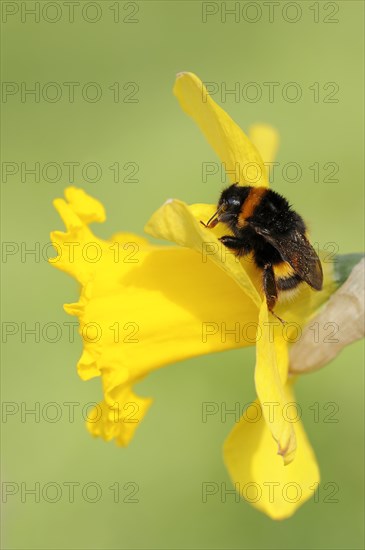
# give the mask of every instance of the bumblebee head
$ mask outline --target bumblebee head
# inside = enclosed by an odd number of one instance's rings
[[[217,206],[217,210],[209,220],[207,223],[200,222],[206,227],[213,228],[220,222],[226,223],[228,224],[236,221],[241,210],[242,205],[248,196],[251,187],[247,186],[241,186],[237,184],[233,184],[224,190],[221,195]]]
[[[217,214],[219,222],[228,223],[232,222],[236,220],[247,197],[251,188],[252,187],[246,186],[241,186],[237,184],[233,184],[227,188],[223,191],[219,200]]]

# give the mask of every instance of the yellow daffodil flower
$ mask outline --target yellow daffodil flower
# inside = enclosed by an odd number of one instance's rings
[[[294,422],[288,411],[295,401],[288,378],[288,349],[293,333],[308,322],[337,287],[333,265],[324,262],[324,284],[322,292],[314,292],[305,284],[290,306],[279,306],[278,311],[289,323],[284,327],[269,315],[261,290],[260,275],[248,258],[238,259],[226,250],[218,239],[224,232],[219,225],[212,230],[202,226],[199,221],[210,219],[216,205],[196,204],[190,206],[179,200],[169,200],[152,216],[145,229],[154,236],[174,242],[180,246],[154,246],[145,239],[129,233],[117,234],[107,241],[95,237],[88,226],[92,222],[104,222],[105,216],[103,205],[80,189],[69,187],[65,193],[66,200],[56,199],[54,203],[66,226],[66,233],[55,231],[50,235],[58,254],[51,262],[77,279],[81,285],[81,296],[77,303],[64,305],[67,312],[78,317],[84,349],[78,364],[79,376],[85,380],[101,375],[104,398],[86,423],[90,433],[123,446],[128,444],[151,403],[151,399],[135,395],[133,386],[151,371],[174,362],[209,353],[256,344],[255,382],[258,398],[246,411],[227,439],[224,448],[225,463],[238,491],[253,505],[275,519],[287,518],[311,496],[319,480],[319,471],[314,454],[300,421]],[[174,91],[182,107],[198,124],[225,166],[233,181],[254,185],[268,185],[264,161],[272,162],[277,146],[277,134],[271,127],[261,125],[251,128],[251,140],[212,99],[199,79],[191,73],[181,73],[176,80]],[[214,327],[234,326],[238,321],[241,327],[254,326],[256,337],[238,339],[228,332],[224,341]],[[248,487],[254,487],[255,497],[248,496]],[[244,177],[235,178],[236,166]]]

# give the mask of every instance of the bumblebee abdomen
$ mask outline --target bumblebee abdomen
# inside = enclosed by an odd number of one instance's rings
[[[278,290],[283,291],[290,291],[298,287],[299,284],[303,282],[302,278],[299,275],[295,274],[287,277],[279,277],[276,281],[277,286]]]
[[[293,268],[288,262],[281,260],[281,261],[273,264],[273,269],[276,281],[281,279],[285,280],[295,275],[295,272]]]
[[[291,299],[295,298],[302,285],[304,281],[299,276],[295,274],[295,275],[285,278],[281,278],[277,279],[276,283],[278,291],[278,296],[279,302],[291,300]]]
[[[273,265],[273,269],[276,282],[278,290],[283,291],[287,291],[292,290],[298,286],[302,281],[301,277],[297,274],[293,268],[287,261],[282,261]]]

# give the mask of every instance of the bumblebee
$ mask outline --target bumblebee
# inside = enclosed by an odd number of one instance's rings
[[[220,241],[239,256],[243,256],[252,253],[253,260],[258,269],[262,271],[262,284],[269,311],[284,324],[284,321],[273,312],[280,293],[288,295],[297,290],[302,283],[306,283],[311,287],[318,291],[322,289],[323,281],[323,275],[321,263],[318,256],[306,237],[306,226],[301,216],[294,211],[286,199],[279,194],[265,187],[240,186],[236,183],[223,190],[218,203],[217,210],[207,223],[201,222],[206,228],[214,228],[220,221],[229,227],[233,234],[220,237]]]

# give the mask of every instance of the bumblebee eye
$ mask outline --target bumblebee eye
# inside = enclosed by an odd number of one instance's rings
[[[229,199],[229,204],[232,206],[239,206],[240,204],[240,200],[238,198],[234,197],[233,197]]]

